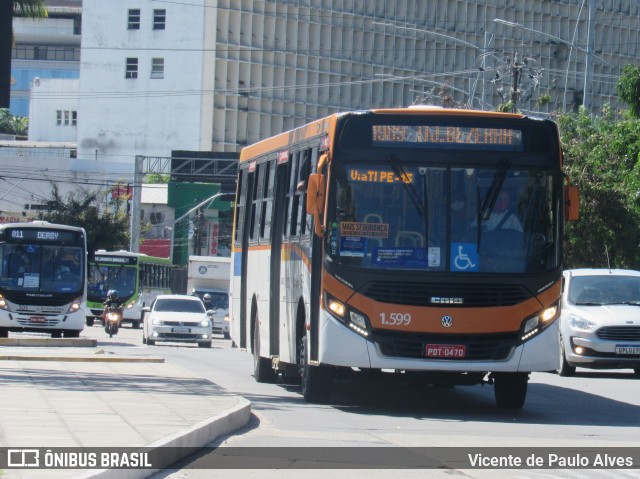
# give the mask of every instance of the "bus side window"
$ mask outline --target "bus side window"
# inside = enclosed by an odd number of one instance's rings
[[[265,164],[266,171],[264,175],[263,197],[260,226],[260,241],[268,243],[270,240],[270,234],[272,218],[273,197],[275,174],[275,159],[272,159]]]
[[[300,202],[300,196],[297,192],[298,174],[299,176],[298,166],[301,152],[297,152],[292,155],[291,173],[289,185],[290,206],[288,218],[289,233],[291,237],[296,237],[298,234],[298,217]]]
[[[299,199],[298,215],[299,217],[299,231],[301,236],[307,236],[309,231],[308,224],[310,215],[306,215],[306,192],[309,175],[312,170],[312,149],[309,148],[301,152],[301,158],[298,177],[297,185],[302,186],[301,190],[297,192]]]
[[[249,234],[249,239],[254,242],[258,240],[258,229],[260,218],[260,208],[262,189],[260,182],[260,178],[263,178],[264,172],[263,164],[261,164],[256,166],[256,170],[254,174],[253,188],[250,197],[246,201],[251,203],[251,218]]]
[[[236,209],[234,240],[234,245],[239,247],[242,237],[246,202],[245,204],[248,169],[246,168],[240,171],[239,177],[238,194],[236,200],[237,204]]]

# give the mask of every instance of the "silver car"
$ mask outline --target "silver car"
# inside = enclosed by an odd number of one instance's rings
[[[640,375],[640,271],[599,269],[576,269],[564,271],[563,299],[560,323],[561,345],[561,366],[558,372],[562,376],[572,376],[578,367],[602,369],[633,368],[636,375]]]
[[[143,344],[152,345],[159,341],[176,342],[195,342],[200,347],[210,348],[212,344],[212,329],[211,312],[206,312],[202,302],[198,297],[186,295],[158,295],[150,307],[141,308],[144,313]]]

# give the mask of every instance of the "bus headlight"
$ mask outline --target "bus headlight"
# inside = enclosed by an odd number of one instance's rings
[[[0,309],[3,309],[9,311],[9,308],[7,300],[1,295],[0,296]]]
[[[332,314],[332,315],[350,329],[363,337],[369,339],[371,335],[371,330],[368,319],[364,314],[354,310],[338,300],[325,293],[325,306]]]
[[[130,303],[126,305],[126,309],[131,309],[133,307],[135,303],[134,302],[130,302]]]
[[[559,304],[557,303],[543,310],[536,315],[525,320],[521,328],[521,341],[525,341],[540,333],[543,330],[557,318],[559,314]]]
[[[80,309],[81,304],[79,300],[74,300],[70,305],[68,310],[67,313],[68,314],[76,312]]]

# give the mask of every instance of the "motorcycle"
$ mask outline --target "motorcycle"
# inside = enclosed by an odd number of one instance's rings
[[[105,331],[111,339],[116,333],[117,335],[123,316],[123,308],[119,305],[109,305],[104,308],[103,315],[103,322]]]

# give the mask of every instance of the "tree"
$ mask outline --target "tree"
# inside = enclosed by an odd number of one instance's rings
[[[565,172],[571,177],[571,182],[580,188],[580,220],[567,224],[564,257],[565,267],[608,267],[610,262],[611,267],[640,269],[640,171],[640,120],[627,114],[618,115],[611,107],[604,107],[602,117],[592,117],[585,108],[581,107],[578,113],[564,114],[557,118],[565,155]]]
[[[0,0],[0,108],[9,108],[10,100],[11,72],[11,61],[13,42],[13,24],[14,12],[16,16],[24,16],[30,18],[43,18],[47,17],[47,10],[44,0]]]
[[[25,136],[28,134],[28,119],[25,117],[16,116],[12,115],[8,109],[4,108],[0,108],[0,133],[12,135]]]
[[[121,213],[117,207],[114,213],[108,212],[100,212],[99,203],[104,193],[79,189],[63,198],[56,183],[52,183],[52,189],[51,196],[48,202],[49,210],[43,217],[44,220],[56,223],[83,227],[86,231],[88,245],[91,252],[101,249],[111,250],[128,249],[130,239],[129,226],[126,214]]]
[[[640,118],[640,66],[635,66],[628,64],[626,64],[617,85],[617,92],[620,97],[629,107],[631,114],[636,118]]]

